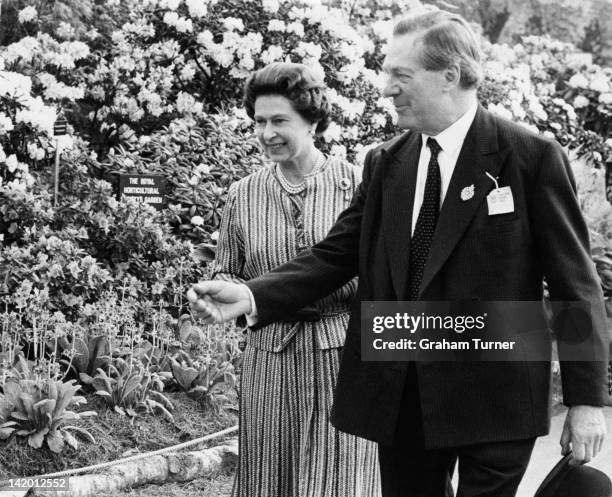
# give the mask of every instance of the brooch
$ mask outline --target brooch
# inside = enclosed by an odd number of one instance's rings
[[[344,197],[346,201],[350,200],[351,196],[350,188],[352,183],[350,179],[346,177],[343,177],[340,181],[339,186],[340,190],[344,191],[345,193]]]
[[[466,201],[470,199],[474,196],[474,184],[471,185],[466,187],[462,189],[461,194],[461,199],[462,201]]]

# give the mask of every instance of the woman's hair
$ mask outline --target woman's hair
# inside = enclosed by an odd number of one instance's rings
[[[254,72],[248,79],[245,85],[243,102],[248,116],[253,120],[255,102],[258,97],[264,95],[278,95],[283,96],[290,100],[294,109],[305,119],[311,123],[317,123],[316,130],[317,134],[324,132],[330,123],[331,106],[326,91],[326,86],[313,72],[310,68],[302,64],[277,62],[268,65],[261,69]]]
[[[427,70],[437,71],[445,69],[457,62],[460,68],[460,83],[463,88],[470,88],[477,87],[483,76],[481,64],[482,55],[477,37],[465,19],[459,15],[440,10],[426,10],[401,18],[394,28],[393,36],[400,36],[406,34],[417,33],[421,43],[420,52],[420,60],[423,67]]]

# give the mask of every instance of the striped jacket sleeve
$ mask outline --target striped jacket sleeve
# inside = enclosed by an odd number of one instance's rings
[[[243,272],[245,259],[245,246],[239,219],[237,200],[237,191],[236,184],[232,184],[229,189],[226,204],[223,211],[220,228],[215,261],[212,267],[212,278],[221,280],[237,282],[241,283],[245,280]]]

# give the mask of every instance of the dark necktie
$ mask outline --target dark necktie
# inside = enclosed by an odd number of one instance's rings
[[[438,154],[442,149],[434,138],[428,137],[427,144],[431,151],[431,156],[428,166],[423,200],[411,241],[409,259],[409,273],[408,300],[417,300],[424,269],[428,258],[435,228],[438,220],[441,189],[441,181],[438,160]]]

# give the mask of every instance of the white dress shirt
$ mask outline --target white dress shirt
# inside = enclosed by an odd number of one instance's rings
[[[441,181],[441,191],[440,206],[443,202],[460,152],[466,136],[471,125],[475,117],[478,105],[475,100],[467,111],[456,121],[436,136],[433,136],[441,148],[438,157]],[[431,155],[431,151],[427,145],[427,140],[430,136],[422,133],[422,145],[419,158],[415,193],[414,200],[412,220],[412,228],[411,232],[413,235],[423,200],[428,166]]]

